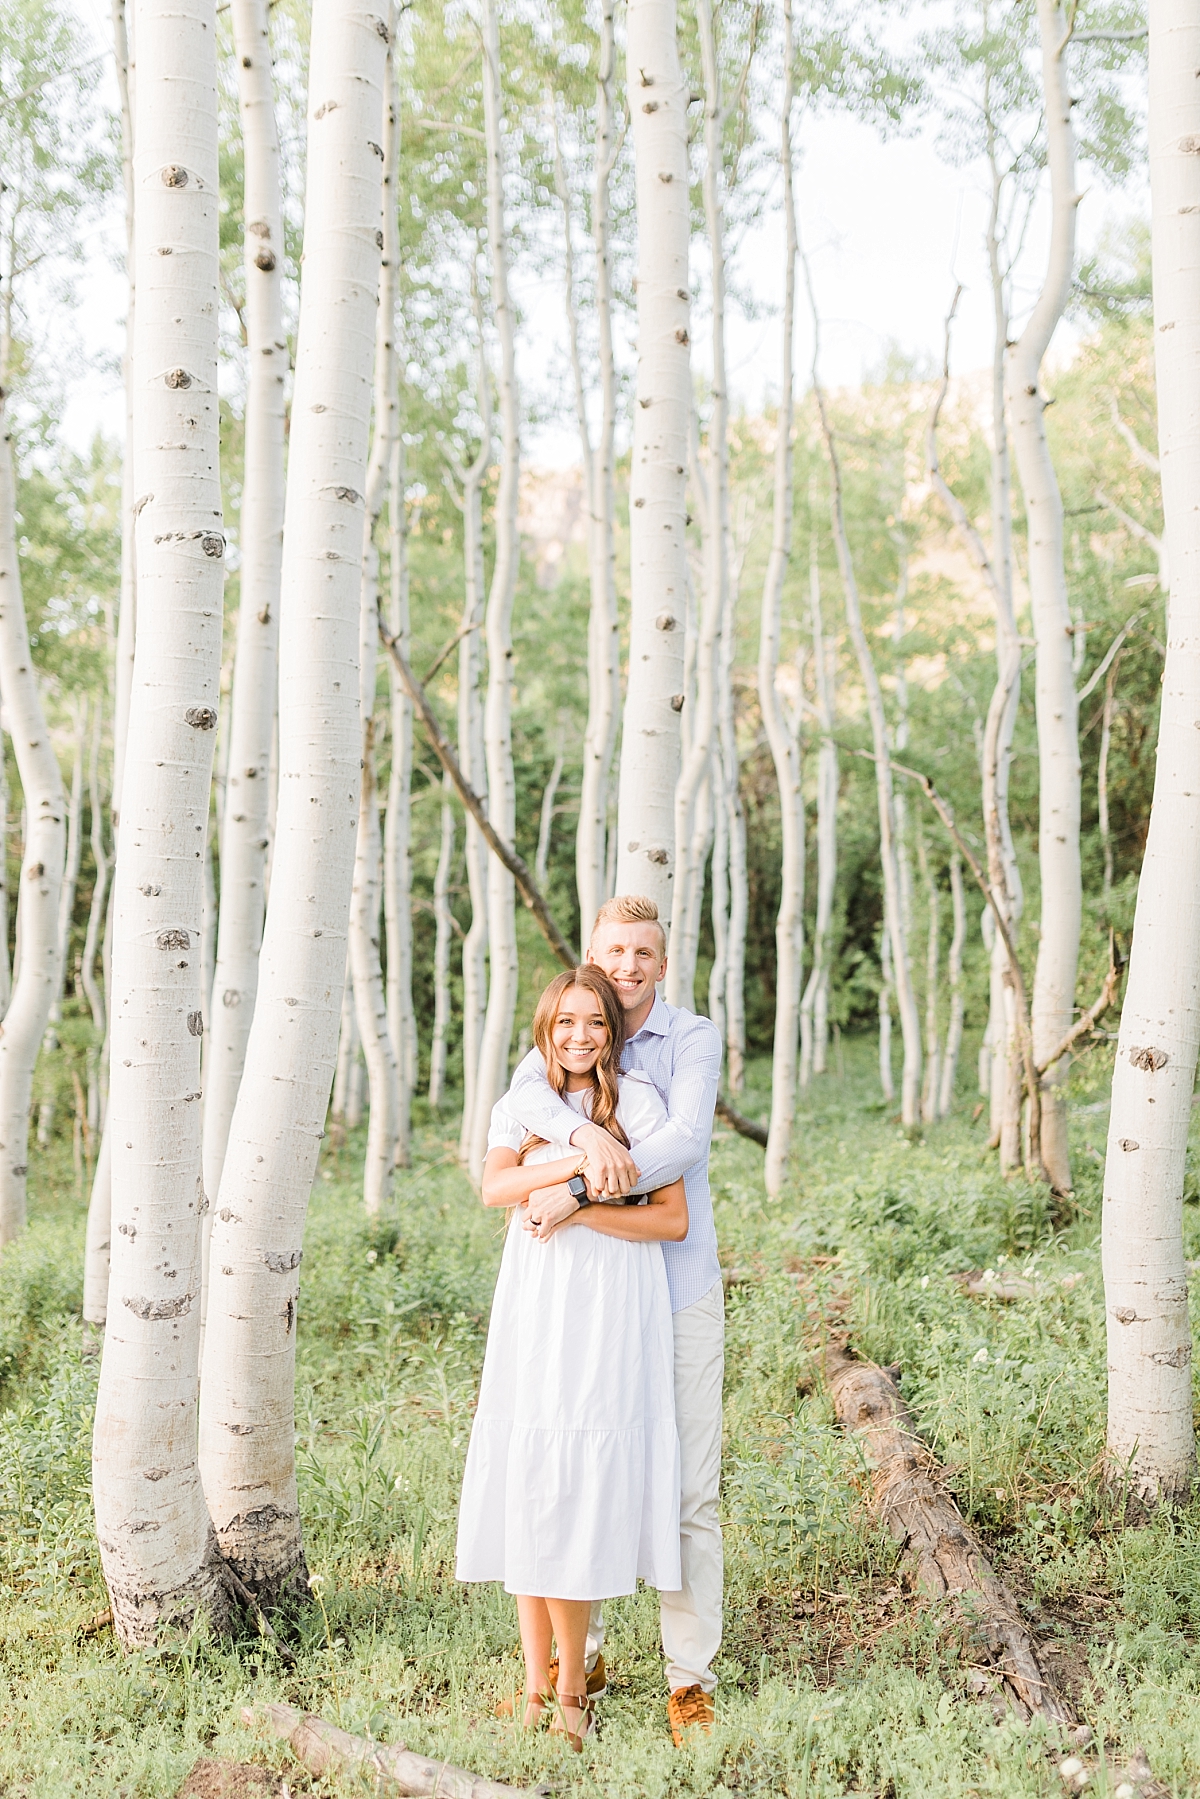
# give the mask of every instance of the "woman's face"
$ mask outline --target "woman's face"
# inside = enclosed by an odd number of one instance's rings
[[[552,1038],[555,1054],[568,1075],[590,1073],[608,1040],[608,1032],[603,1013],[595,995],[583,987],[573,986],[566,990],[560,1001],[552,1030]]]

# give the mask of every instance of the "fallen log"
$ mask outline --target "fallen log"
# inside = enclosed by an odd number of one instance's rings
[[[1011,1592],[995,1574],[982,1547],[941,1482],[941,1467],[920,1438],[891,1371],[858,1359],[841,1343],[826,1349],[826,1377],[842,1429],[858,1439],[873,1477],[876,1507],[882,1522],[913,1559],[915,1586],[932,1597],[955,1599],[986,1645],[990,1661],[1010,1699],[1023,1717],[1036,1714],[1059,1726],[1072,1727],[1076,1721],[1049,1674]]]
[[[347,1732],[316,1716],[282,1704],[268,1703],[259,1710],[247,1709],[242,1713],[244,1723],[251,1724],[264,1715],[274,1737],[286,1741],[302,1765],[317,1776],[341,1769],[355,1770],[372,1778],[387,1791],[410,1796],[434,1796],[438,1799],[524,1799],[525,1790],[498,1783],[460,1768],[409,1752],[403,1745],[385,1745]]]

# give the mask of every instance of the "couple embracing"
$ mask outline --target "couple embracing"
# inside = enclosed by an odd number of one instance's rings
[[[723,1567],[718,1505],[724,1339],[723,1297],[708,1179],[708,1157],[721,1058],[720,1034],[709,1020],[667,1005],[655,991],[666,967],[666,939],[653,901],[622,895],[600,908],[584,966],[551,982],[537,1004],[531,1050],[493,1113],[482,1191],[484,1204],[511,1209],[459,1511],[457,1574],[463,1581],[500,1581],[516,1598],[525,1666],[524,1723],[547,1719],[577,1750],[593,1724],[593,1701],[606,1690],[601,1601],[634,1592],[638,1578],[659,1589],[671,1728],[678,1745],[688,1729],[712,1727],[713,1662],[721,1637]]]

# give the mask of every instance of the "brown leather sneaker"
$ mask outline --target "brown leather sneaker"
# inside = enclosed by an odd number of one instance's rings
[[[586,1681],[587,1699],[594,1700],[603,1697],[607,1694],[607,1679],[603,1655],[599,1654],[595,1666],[587,1675]],[[514,1713],[514,1703],[512,1697],[499,1702],[496,1708],[495,1715],[499,1717],[511,1717]],[[548,1665],[549,1684],[557,1692],[559,1668],[558,1658],[553,1658]]]
[[[671,1691],[668,1702],[668,1716],[674,1743],[677,1748],[683,1747],[685,1733],[690,1729],[699,1729],[706,1735],[711,1733],[715,1712],[713,1697],[698,1684]]]

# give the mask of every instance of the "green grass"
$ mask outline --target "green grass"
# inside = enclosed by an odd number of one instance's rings
[[[607,1795],[1060,1794],[1062,1788],[1040,1727],[1024,1729],[972,1697],[970,1633],[899,1587],[894,1548],[872,1523],[861,1459],[836,1429],[819,1370],[828,1331],[847,1327],[863,1352],[902,1366],[904,1391],[959,1496],[1058,1657],[1065,1681],[1114,1758],[1144,1743],[1156,1776],[1179,1794],[1200,1791],[1200,1510],[1122,1532],[1106,1509],[1094,1476],[1103,1441],[1105,1349],[1098,1243],[1103,1112],[1077,1110],[1073,1125],[1078,1188],[1070,1220],[1057,1230],[1040,1195],[997,1177],[964,1083],[955,1118],[911,1144],[878,1102],[871,1041],[844,1043],[845,1077],[824,1077],[800,1111],[794,1184],[778,1204],[764,1200],[759,1150],[720,1133],[712,1157],[722,1259],[737,1277],[729,1292],[725,1483],[727,1617],[716,1733],[681,1755],[667,1737],[654,1596],[644,1593],[609,1608],[613,1685],[600,1734],[581,1758],[494,1719],[494,1703],[520,1683],[513,1603],[496,1589],[459,1587],[452,1576],[456,1502],[501,1240],[453,1161],[450,1127],[426,1119],[389,1218],[370,1227],[360,1211],[361,1144],[329,1150],[315,1188],[302,1285],[297,1445],[307,1549],[321,1601],[293,1623],[294,1671],[254,1634],[123,1657],[108,1634],[81,1638],[78,1627],[106,1605],[92,1531],[88,1479],[95,1363],[84,1355],[78,1316],[83,1221],[67,1144],[41,1163],[28,1234],[0,1259],[0,1794],[45,1799],[71,1794],[171,1795],[200,1753],[290,1765],[288,1753],[241,1724],[241,1707],[276,1697],[511,1782]],[[1026,1274],[1036,1294],[1010,1306],[966,1298],[953,1276],[986,1267]],[[1102,1101],[1107,1072],[1095,1057],[1076,1077],[1076,1108]],[[763,1110],[767,1069],[754,1068],[746,1109]],[[1185,1208],[1190,1253],[1200,1253],[1200,1205]]]

